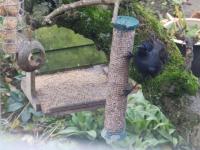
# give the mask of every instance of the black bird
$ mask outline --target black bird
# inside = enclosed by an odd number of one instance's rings
[[[153,77],[157,75],[162,69],[163,68],[163,64],[165,64],[168,57],[167,52],[166,52],[164,43],[157,39],[151,39],[145,41],[139,46],[137,51],[134,57],[134,62],[137,69],[144,77],[150,76]]]

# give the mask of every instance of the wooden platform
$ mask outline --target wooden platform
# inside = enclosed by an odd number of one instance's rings
[[[61,115],[79,111],[83,110],[94,109],[104,106],[106,97],[107,89],[107,77],[103,70],[104,66],[95,66],[87,69],[81,69],[69,71],[46,75],[36,76],[35,81],[36,93],[30,94],[27,87],[29,84],[27,79],[25,77],[22,81],[22,88],[29,100],[38,112],[40,110],[46,114],[50,114]]]

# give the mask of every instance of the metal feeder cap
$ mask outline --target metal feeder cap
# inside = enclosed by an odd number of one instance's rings
[[[114,24],[113,24],[115,28],[120,29],[118,30],[123,30],[127,31],[128,30],[132,30],[136,29],[139,25],[139,22],[136,18],[127,16],[118,16]]]

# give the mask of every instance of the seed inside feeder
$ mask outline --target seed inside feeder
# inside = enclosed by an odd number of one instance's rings
[[[4,40],[9,41],[17,39],[16,38],[16,31],[14,30],[5,30],[4,33]]]
[[[18,22],[16,17],[5,17],[4,22],[3,20],[3,25],[5,29],[12,30],[16,29],[17,25],[17,21]]]
[[[5,9],[2,2],[1,4],[0,2],[0,16],[6,16],[7,14]]]
[[[5,0],[4,5],[4,7],[8,15],[13,16],[17,16],[19,13],[20,5],[18,0]]]
[[[4,39],[5,35],[3,30],[0,30],[0,43],[2,43]]]
[[[15,41],[4,41],[3,46],[3,50],[7,53],[16,53],[17,49],[17,47]]]

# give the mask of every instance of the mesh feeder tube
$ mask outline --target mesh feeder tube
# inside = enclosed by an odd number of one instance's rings
[[[128,57],[131,52],[132,52],[134,41],[135,30],[138,26],[140,22],[136,19],[132,17],[124,16],[118,16],[115,22],[114,24],[113,22],[114,27],[113,32],[112,45],[110,57],[109,69],[108,74],[108,92],[106,100],[105,113],[104,129],[103,129],[101,134],[104,139],[105,139],[107,143],[110,143],[124,139],[126,136],[125,127],[126,129],[125,116],[127,104],[127,97],[124,93],[124,92],[128,86],[128,71],[129,61]]]

